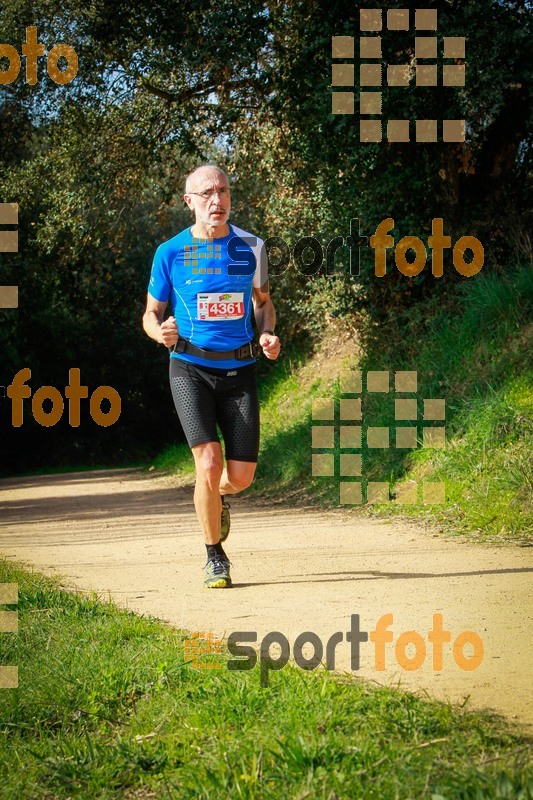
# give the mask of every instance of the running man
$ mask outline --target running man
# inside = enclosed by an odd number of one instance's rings
[[[175,407],[195,460],[196,476],[194,504],[207,549],[207,561],[204,571],[204,585],[209,588],[231,587],[230,563],[222,545],[230,530],[229,504],[225,498],[247,488],[253,481],[259,451],[259,408],[256,380],[256,359],[261,351],[270,360],[276,360],[280,351],[280,341],[274,333],[276,314],[269,292],[267,255],[262,240],[230,224],[230,190],[227,175],[216,166],[203,165],[191,170],[186,179],[184,200],[195,215],[194,224],[160,246],[155,253],[148,290],[143,326],[148,336],[170,349],[170,384]],[[254,340],[251,318],[252,304],[259,333],[259,345]],[[217,422],[224,438],[226,466],[217,432]],[[165,309],[170,301],[173,315],[164,320]]]

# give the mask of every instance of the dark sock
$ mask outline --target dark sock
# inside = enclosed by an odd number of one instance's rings
[[[208,561],[216,556],[226,556],[226,555],[221,542],[214,544],[206,544],[207,555]]]

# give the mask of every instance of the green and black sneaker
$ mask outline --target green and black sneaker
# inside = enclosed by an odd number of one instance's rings
[[[220,541],[223,542],[227,539],[230,531],[231,524],[230,511],[230,504],[225,500],[225,496],[221,496],[222,503],[221,520],[221,528]]]
[[[204,570],[204,586],[207,588],[230,588],[232,585],[230,574],[230,563],[226,556],[215,555],[207,561]]]

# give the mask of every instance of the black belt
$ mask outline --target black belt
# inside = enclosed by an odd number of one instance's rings
[[[170,348],[170,352],[180,353],[184,353],[211,360],[224,360],[228,359],[247,360],[258,357],[261,351],[261,349],[257,341],[253,340],[234,350],[222,352],[203,349],[194,345],[184,338],[179,337],[177,342],[173,348]]]

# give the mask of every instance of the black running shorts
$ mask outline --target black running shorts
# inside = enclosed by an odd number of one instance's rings
[[[259,447],[259,405],[257,392],[256,367],[254,363],[230,370],[199,366],[171,356],[169,370],[170,382],[174,404],[190,448],[206,442],[219,442],[217,422],[224,438],[226,459],[257,463]]]

